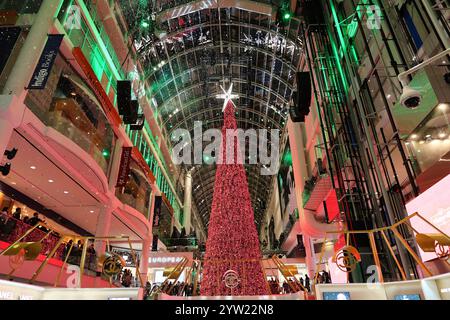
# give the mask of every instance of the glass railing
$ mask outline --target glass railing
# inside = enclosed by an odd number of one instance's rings
[[[84,2],[95,25],[105,46],[107,51],[111,57],[114,65],[123,79],[124,75],[121,64],[115,50],[107,33],[104,27],[102,19],[98,15],[97,8],[94,1],[82,1]]]
[[[27,96],[25,102],[29,109],[47,126],[51,127],[71,140],[92,157],[102,169],[106,176],[111,158],[111,154],[115,143],[115,137],[112,129],[100,106],[94,100],[86,89],[81,89],[81,85],[74,84],[78,81],[71,81],[68,77],[62,76],[56,86],[48,86],[44,91],[38,90],[31,90]],[[57,76],[57,67],[55,66],[52,71],[52,76]]]

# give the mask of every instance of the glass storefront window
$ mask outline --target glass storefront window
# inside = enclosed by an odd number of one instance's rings
[[[26,99],[26,104],[40,119],[44,124],[53,128],[65,136],[69,138],[90,155],[100,166],[106,175],[107,174],[116,138],[110,125],[108,120],[94,95],[75,74],[70,65],[65,62],[59,57],[54,67],[48,84],[44,90],[31,90]]]
[[[435,164],[440,161],[445,161],[447,155],[450,151],[450,104],[443,104],[438,105],[414,132],[409,137],[406,143],[407,149],[414,165],[414,168],[417,174],[424,172]]]

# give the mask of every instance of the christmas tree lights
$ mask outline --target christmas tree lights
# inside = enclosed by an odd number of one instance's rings
[[[237,130],[237,125],[230,94],[224,112],[224,124],[222,130],[222,137],[221,154],[218,159],[223,159],[224,164],[217,164],[216,177],[210,219],[201,287],[201,295],[209,296],[268,295],[269,291],[264,275],[261,263],[261,255],[258,238],[245,170],[243,165],[236,161],[239,149],[237,138],[234,144],[234,164],[225,164],[225,151],[231,147],[226,148],[226,130]]]

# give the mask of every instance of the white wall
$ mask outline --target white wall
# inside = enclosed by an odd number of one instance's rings
[[[323,300],[323,292],[350,292],[350,300],[393,300],[397,295],[414,294],[419,294],[422,300],[450,300],[450,273],[446,274],[419,280],[392,282],[388,283],[378,283],[334,284],[320,284],[315,286],[317,300]]]
[[[135,301],[138,297],[139,288],[97,288],[81,289],[75,288],[71,289],[65,288],[57,288],[43,287],[8,281],[0,280],[0,300],[107,300],[111,298],[121,299],[124,298],[129,298]]]

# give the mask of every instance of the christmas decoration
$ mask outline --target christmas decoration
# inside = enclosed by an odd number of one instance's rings
[[[234,144],[234,159],[233,164],[221,164],[220,159],[217,166],[213,199],[211,211],[201,287],[201,295],[209,296],[244,295],[269,295],[268,288],[261,265],[261,256],[258,237],[250,197],[245,169],[242,164],[238,164],[237,158],[239,146],[236,138]],[[226,130],[237,130],[237,125],[234,113],[231,90],[224,91],[224,95],[220,97],[226,100],[226,105],[224,112],[224,124],[222,130],[222,136],[221,153],[218,158],[226,159],[225,151],[232,146],[226,146]]]

